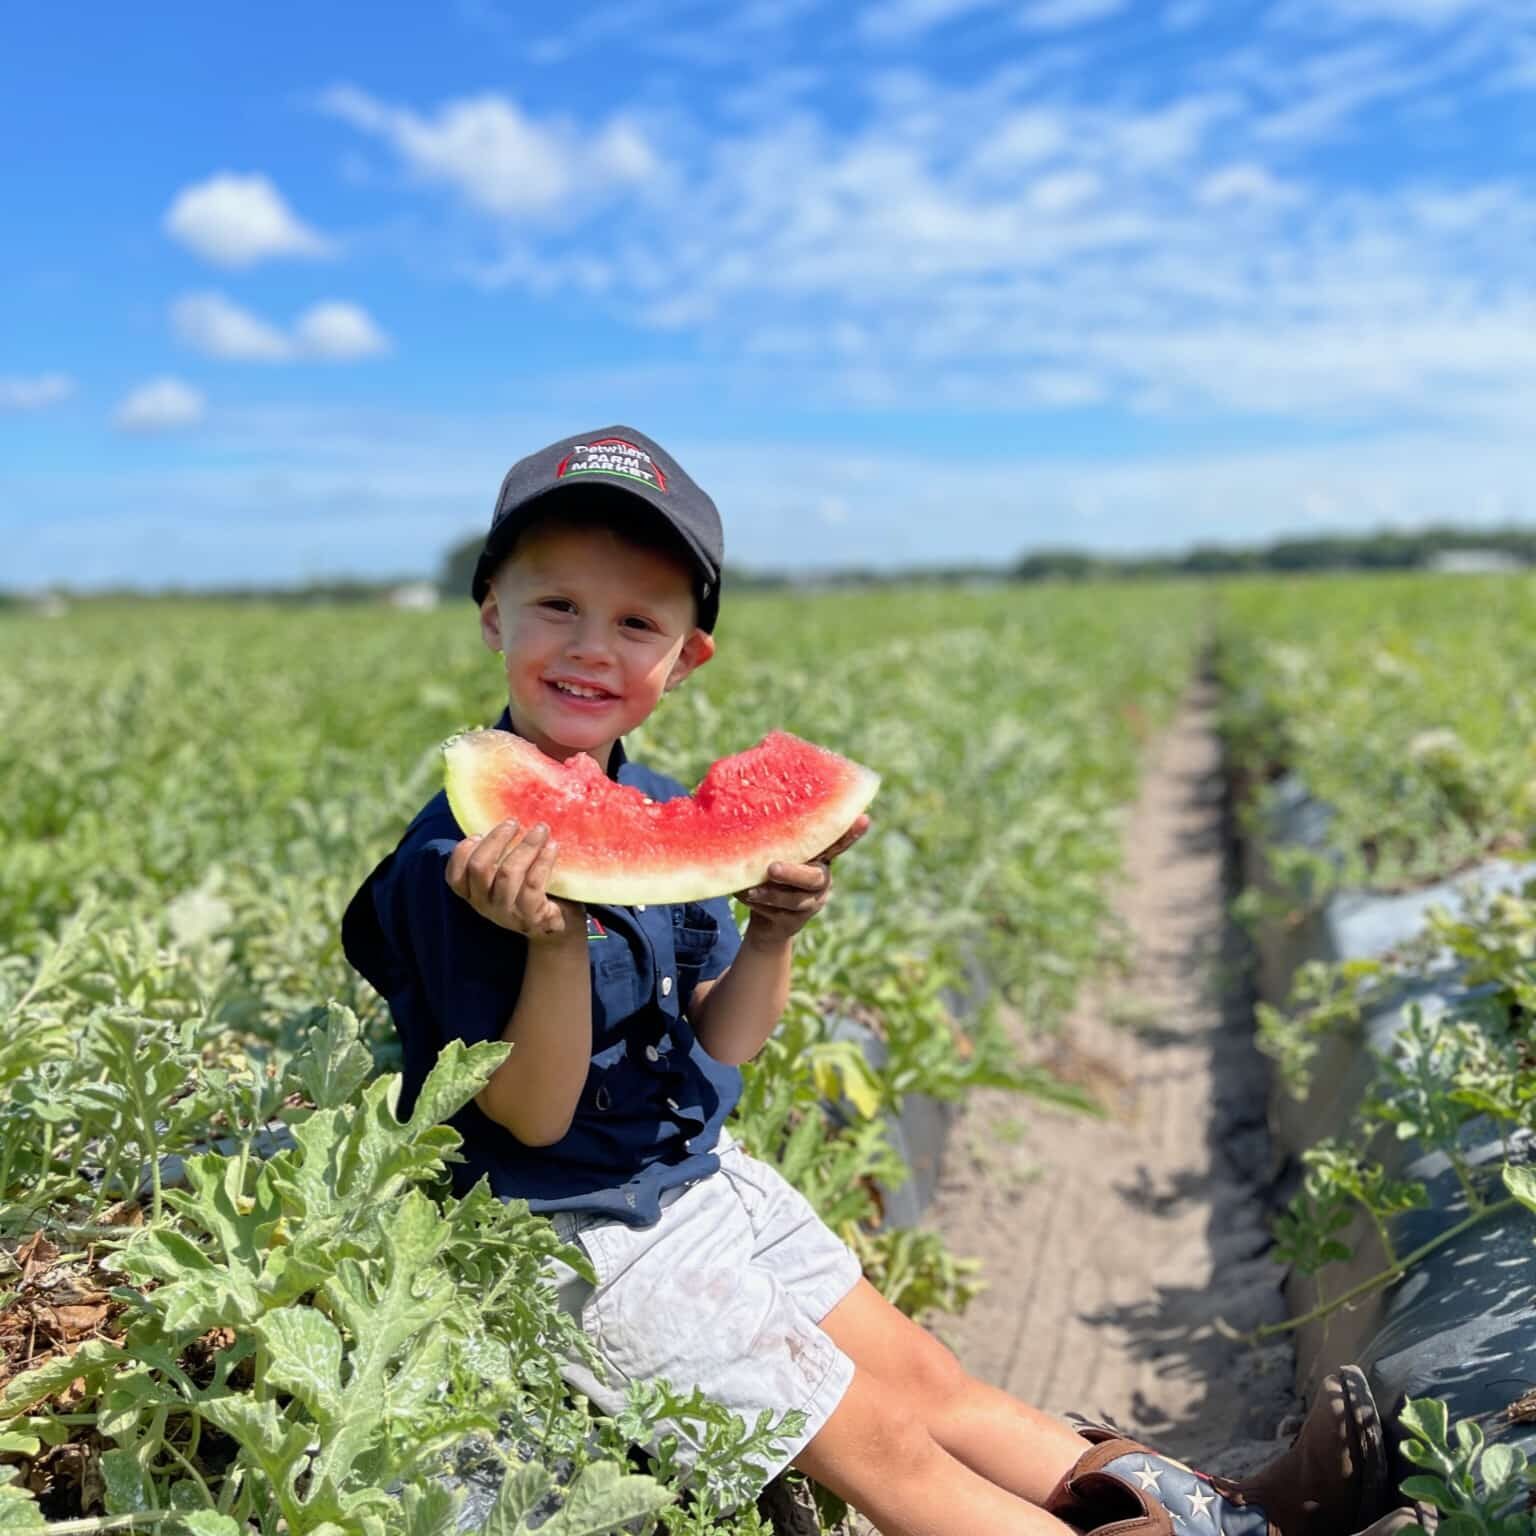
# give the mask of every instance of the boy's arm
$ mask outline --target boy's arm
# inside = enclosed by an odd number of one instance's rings
[[[729,1065],[738,1065],[756,1055],[776,1025],[789,998],[793,937],[755,936],[750,922],[741,948],[726,971],[716,979],[699,983],[694,989],[689,1013],[696,1038],[711,1058]]]
[[[513,1050],[476,1096],[477,1107],[527,1146],[547,1146],[561,1139],[569,1129],[589,1069],[591,1049],[591,989],[586,935],[581,931],[575,939],[530,944],[518,998],[500,1038],[511,1043]]]
[[[696,985],[690,998],[689,1015],[697,1039],[711,1057],[733,1066],[755,1057],[775,1027],[788,1001],[794,935],[827,903],[831,887],[830,862],[862,837],[870,825],[869,817],[862,814],[842,837],[808,864],[771,864],[763,884],[736,895],[751,913],[740,951],[719,978]]]
[[[518,997],[500,1037],[514,1048],[476,1096],[477,1106],[526,1145],[551,1145],[567,1133],[589,1068],[591,1049],[591,1001],[585,910],[581,905],[548,897],[545,888],[557,852],[544,827],[537,825],[524,836],[515,822],[504,822],[482,837],[464,839],[451,854],[445,875],[449,887],[483,916],[527,939],[527,951]]]

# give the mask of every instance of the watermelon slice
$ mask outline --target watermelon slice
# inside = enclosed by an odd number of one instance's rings
[[[447,796],[456,819],[466,835],[482,834],[508,817],[527,827],[542,821],[560,845],[549,893],[571,899],[616,905],[657,904],[701,900],[747,888],[764,880],[770,862],[805,862],[835,842],[871,801],[880,783],[877,773],[789,733],[772,731],[755,747],[714,763],[692,795],[660,803],[610,779],[586,753],[559,763],[513,732],[476,729],[444,742]]]

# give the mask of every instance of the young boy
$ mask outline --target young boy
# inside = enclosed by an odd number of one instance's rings
[[[740,934],[726,898],[659,908],[586,906],[546,894],[559,851],[544,827],[508,823],[466,839],[439,792],[353,899],[342,926],[347,957],[388,1000],[404,1047],[403,1117],[445,1041],[509,1040],[514,1049],[473,1102],[453,1117],[465,1161],[453,1171],[461,1194],[484,1175],[497,1196],[526,1199],[591,1257],[596,1288],[562,1265],[553,1279],[607,1364],[606,1381],[569,1361],[566,1378],[607,1412],[619,1409],[628,1379],[665,1378],[682,1391],[696,1385],[750,1421],[764,1408],[807,1415],[783,1457],[863,1511],[885,1535],[1021,1536],[1133,1519],[1116,1530],[1306,1536],[1358,1531],[1385,1508],[1379,1430],[1359,1373],[1333,1380],[1292,1452],[1249,1484],[1217,1484],[1108,1431],[1075,1429],[967,1375],[952,1354],[863,1280],[854,1254],[775,1171],[737,1146],[724,1124],[740,1093],[740,1065],[759,1051],[787,1002],[794,937],[829,901],[832,862],[866,831],[865,816],[811,863],[774,865],[740,899],[750,915]],[[502,655],[509,703],[499,722],[559,760],[585,751],[615,779],[662,801],[687,790],[628,758],[622,738],[714,654],[724,542],[715,505],[656,442],[625,426],[565,439],[518,461],[505,477],[471,586],[485,645]]]

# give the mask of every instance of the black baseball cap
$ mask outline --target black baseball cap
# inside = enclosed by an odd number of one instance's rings
[[[680,537],[695,563],[699,627],[712,631],[718,615],[723,536],[718,510],[713,502],[659,444],[632,428],[618,425],[560,440],[517,461],[503,479],[484,547],[475,566],[470,594],[478,605],[489,588],[491,574],[535,512],[546,510],[549,499],[600,487],[605,494],[626,493],[659,515]]]

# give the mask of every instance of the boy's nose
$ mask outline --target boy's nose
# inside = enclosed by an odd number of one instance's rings
[[[571,634],[566,648],[567,654],[574,659],[607,658],[612,654],[611,640],[606,625],[592,622],[583,622],[577,626]]]

